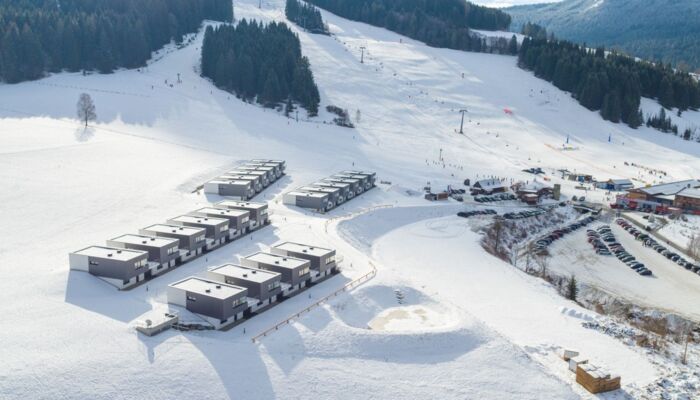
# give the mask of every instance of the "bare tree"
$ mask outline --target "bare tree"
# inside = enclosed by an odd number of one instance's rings
[[[687,252],[690,256],[696,260],[700,259],[700,235],[693,233],[688,243],[687,248]]]
[[[96,109],[93,101],[90,95],[86,93],[82,93],[79,98],[77,105],[77,113],[78,117],[82,122],[83,120],[86,128],[88,126],[88,122],[96,119]]]

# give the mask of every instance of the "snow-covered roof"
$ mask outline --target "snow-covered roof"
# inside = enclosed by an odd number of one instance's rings
[[[244,257],[249,260],[268,265],[273,265],[289,269],[294,269],[302,267],[310,261],[292,257],[285,256],[262,252],[260,252]]]
[[[191,214],[196,215],[214,216],[215,215],[223,217],[221,218],[236,217],[243,217],[251,214],[247,211],[238,209],[222,208],[209,207],[205,207],[197,210]]]
[[[276,272],[251,267],[247,267],[234,264],[225,264],[220,266],[212,268],[208,271],[230,277],[236,278],[252,282],[262,283],[280,276],[282,275]]]
[[[303,253],[319,257],[326,256],[334,251],[326,248],[325,248],[292,242],[284,242],[273,247],[286,251],[289,251],[299,253]]]
[[[609,179],[607,182],[611,184],[618,185],[628,185],[633,186],[633,182],[629,179]]]
[[[169,286],[190,292],[220,299],[226,299],[237,295],[241,293],[247,293],[247,289],[242,287],[213,281],[197,277],[189,277],[182,280],[169,285]]]
[[[149,253],[138,250],[122,249],[100,246],[92,246],[75,252],[75,254],[86,255],[86,256],[102,258],[109,258],[124,261],[129,261],[146,255]]]
[[[246,209],[257,210],[269,207],[267,203],[253,202],[243,201],[225,200],[214,204],[219,207],[239,209]]]
[[[178,239],[169,238],[165,237],[159,237],[140,235],[130,234],[127,234],[111,239],[111,241],[128,244],[144,245],[146,246],[159,247],[159,248],[173,245],[179,243]]]
[[[700,181],[694,179],[690,180],[687,180],[663,184],[640,188],[641,191],[649,195],[674,195],[683,190],[689,188],[696,188],[700,187]]]
[[[690,198],[700,199],[700,189],[694,188],[689,188],[681,191],[676,195]]]
[[[188,215],[183,215],[168,220],[168,223],[172,223],[176,224],[180,223],[184,224],[186,223],[190,223],[207,226],[218,226],[222,224],[227,224],[229,221],[226,219],[220,218],[204,217],[200,217]]]
[[[504,184],[498,179],[492,178],[494,179],[485,179],[477,181],[474,185],[479,187],[483,189],[488,189],[499,188],[504,187]]]

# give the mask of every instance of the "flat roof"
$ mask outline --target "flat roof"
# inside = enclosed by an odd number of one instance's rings
[[[252,163],[248,163],[238,168],[251,168],[255,170],[264,170],[268,171],[273,170],[278,167],[274,165],[267,165],[260,163],[256,164]]]
[[[164,247],[179,243],[178,242],[178,239],[163,237],[157,237],[141,235],[131,234],[126,234],[115,238],[110,240],[130,244],[145,245],[157,247]]]
[[[186,215],[182,215],[177,217],[169,219],[169,221],[173,221],[185,223],[193,223],[211,226],[217,226],[223,223],[227,223],[230,222],[226,219],[209,217],[201,217]]]
[[[227,172],[227,174],[238,174],[242,176],[250,176],[257,177],[265,175],[267,175],[267,172],[249,167],[241,167],[238,169]]]
[[[338,192],[342,189],[336,187],[314,186],[311,185],[307,186],[301,187],[295,190],[300,191],[307,191],[314,192],[329,193],[329,194]]]
[[[283,250],[301,253],[309,254],[315,256],[321,257],[333,252],[333,250],[316,246],[303,244],[294,242],[286,242],[273,246]]]
[[[248,211],[224,208],[206,207],[194,211],[197,213],[212,214],[225,216],[238,217],[245,216],[250,214]]]
[[[248,209],[259,209],[268,207],[267,203],[254,202],[242,201],[226,200],[222,200],[214,205],[225,207],[238,207]]]
[[[346,188],[350,186],[350,183],[348,182],[325,181],[322,180],[323,181],[318,181],[311,184],[311,186],[333,187],[334,188]]]
[[[121,249],[103,246],[91,246],[75,252],[74,254],[84,255],[92,257],[107,258],[123,261],[129,261],[147,255],[148,253],[144,251],[127,249]]]
[[[213,281],[207,279],[196,277],[189,277],[169,285],[169,286],[190,292],[225,300],[248,290],[242,287],[237,286]]]
[[[345,170],[347,171],[343,171],[339,172],[342,174],[361,175],[371,176],[375,176],[377,174],[374,172],[369,172],[354,170]]]
[[[280,164],[279,163],[269,162],[248,162],[243,165],[247,166],[258,167],[258,166],[274,168],[279,168]]]
[[[225,264],[220,266],[209,269],[210,272],[215,272],[227,276],[258,283],[262,283],[274,278],[279,277],[281,278],[281,274],[276,272],[250,267],[241,266],[236,264]]]
[[[312,192],[300,190],[295,190],[287,193],[288,194],[300,196],[310,197],[321,198],[325,198],[329,196],[327,193],[317,192]]]
[[[286,163],[286,161],[282,160],[264,159],[254,159],[249,161],[254,162],[258,162],[273,163],[282,165]]]
[[[338,180],[349,181],[347,180],[360,181],[364,179],[362,178],[358,178],[357,175],[337,174],[335,174],[326,179]]]
[[[240,173],[243,171],[234,172],[236,171],[232,172],[228,172],[218,178],[222,179],[233,180],[234,180],[246,182],[253,181],[259,179],[259,176],[245,173]]]
[[[202,228],[184,226],[168,224],[156,224],[142,229],[145,230],[149,230],[154,232],[163,233],[171,233],[187,235],[194,235],[204,233],[206,229]]]
[[[241,185],[248,186],[251,184],[251,180],[243,180],[235,178],[236,179],[229,179],[226,177],[219,177],[208,182],[211,183],[221,184],[232,185]]]
[[[328,181],[339,182],[349,184],[358,184],[360,183],[360,179],[348,177],[344,177],[330,176],[332,177],[324,178],[323,181]]]
[[[295,269],[300,267],[310,262],[307,260],[300,259],[288,256],[277,255],[269,253],[260,252],[253,254],[244,258],[254,261],[259,262],[263,264],[274,265],[290,269]]]

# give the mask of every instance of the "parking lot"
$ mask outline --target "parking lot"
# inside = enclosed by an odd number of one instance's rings
[[[608,256],[596,254],[595,248],[589,243],[586,230],[582,229],[565,236],[548,247],[551,256],[547,268],[564,275],[575,274],[577,279],[611,294],[628,299],[641,306],[648,306],[673,312],[696,319],[700,319],[700,281],[697,274],[687,270],[636,239],[612,220],[608,225],[617,242],[639,262],[654,273],[650,276],[641,276],[636,271],[613,255]],[[587,228],[593,229],[606,224],[596,222]]]

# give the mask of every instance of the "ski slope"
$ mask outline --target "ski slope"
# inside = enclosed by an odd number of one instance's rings
[[[145,68],[106,75],[55,74],[39,81],[0,86],[0,215],[6,228],[0,231],[0,310],[2,317],[3,366],[0,370],[0,398],[172,399],[273,398],[471,398],[570,399],[591,397],[575,384],[555,352],[562,347],[575,347],[623,375],[624,391],[607,397],[634,396],[664,372],[644,353],[579,325],[584,318],[596,316],[559,297],[550,287],[485,254],[477,244],[479,237],[452,216],[462,205],[433,206],[415,195],[428,181],[436,188],[478,176],[494,175],[518,179],[533,179],[519,170],[533,166],[584,171],[602,177],[634,177],[639,171],[622,163],[629,159],[667,171],[671,180],[698,176],[700,146],[642,128],[637,131],[603,121],[554,87],[517,68],[512,57],[434,49],[382,29],[324,14],[334,36],[311,35],[297,30],[321,91],[322,107],[333,104],[361,114],[355,130],[333,126],[327,113],[297,122],[218,90],[197,74],[201,33],[184,49],[166,48]],[[127,233],[219,199],[192,190],[243,159],[265,157],[287,160],[289,174],[258,197],[271,203],[273,225],[128,292],[121,292],[87,274],[69,271],[67,253]],[[166,309],[166,284],[267,247],[283,239],[334,247],[345,257],[342,274],[226,332],[166,333],[149,339],[136,334],[132,324],[147,312]],[[377,170],[379,179],[390,182],[324,216],[281,205],[281,193],[343,169]],[[368,271],[373,261],[379,275],[367,284],[322,306],[255,345],[251,337]],[[236,17],[284,21],[284,1],[236,1]],[[83,91],[95,100],[99,120],[86,130],[75,120],[75,102]],[[423,309],[425,317],[399,322],[397,316]],[[579,150],[569,153],[558,150],[568,135]],[[457,134],[461,108],[468,109],[463,135]],[[564,194],[574,194],[573,183],[563,182]],[[365,62],[360,64],[360,46],[366,47]],[[404,295],[405,303],[397,302],[396,289]]]

